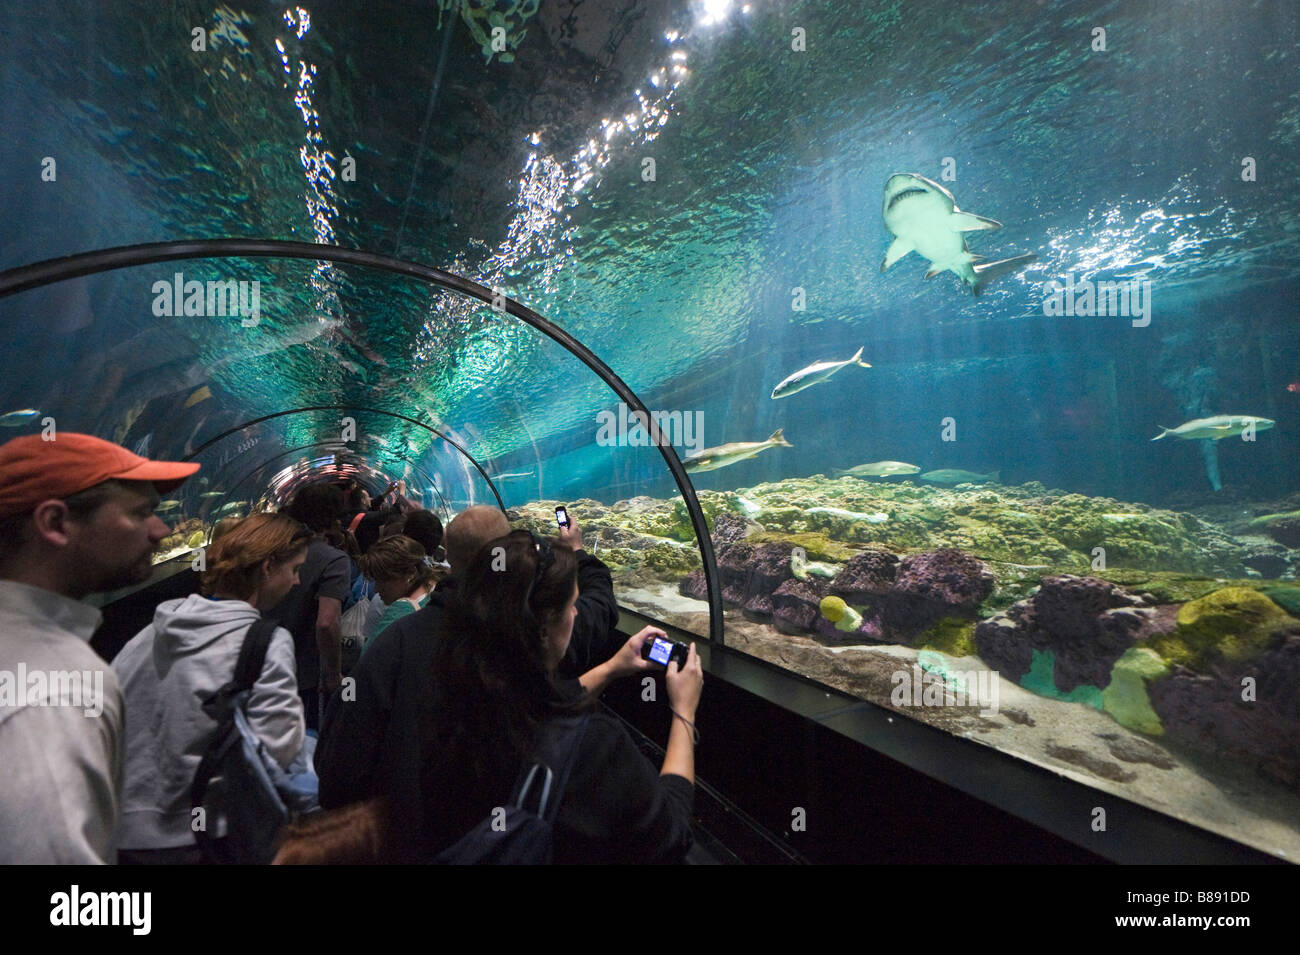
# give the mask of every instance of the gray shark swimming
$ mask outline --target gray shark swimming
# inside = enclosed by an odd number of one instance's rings
[[[896,238],[890,246],[880,268],[882,272],[913,250],[931,262],[931,266],[925,277],[929,279],[944,271],[952,271],[978,295],[983,286],[997,277],[1015,271],[1036,260],[1036,254],[1028,253],[994,262],[975,264],[981,257],[969,252],[962,232],[1000,229],[1001,222],[957,209],[953,195],[941,185],[920,175],[908,173],[891,175],[885,186],[882,212],[885,225]]]

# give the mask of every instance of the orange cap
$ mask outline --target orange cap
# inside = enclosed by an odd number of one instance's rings
[[[200,469],[199,463],[153,461],[139,456],[118,445],[89,435],[59,431],[53,440],[47,441],[40,435],[28,435],[11,440],[0,447],[0,517],[27,513],[43,500],[65,498],[109,479],[153,482],[160,493],[174,489]]]

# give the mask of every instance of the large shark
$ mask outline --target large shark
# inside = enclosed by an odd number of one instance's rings
[[[944,271],[952,271],[978,295],[985,284],[999,276],[1015,271],[1036,260],[1036,254],[1029,253],[990,263],[974,264],[982,257],[969,253],[962,232],[1000,229],[1001,222],[959,210],[951,193],[941,185],[920,175],[908,173],[891,175],[885,186],[882,214],[886,226],[896,237],[890,246],[880,268],[882,272],[913,250],[930,261],[931,267],[925,277],[929,279]]]

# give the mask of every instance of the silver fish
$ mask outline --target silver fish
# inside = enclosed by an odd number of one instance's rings
[[[1267,430],[1274,426],[1275,421],[1267,418],[1245,415],[1220,415],[1207,418],[1191,420],[1173,429],[1162,427],[1162,433],[1150,440],[1155,441],[1170,435],[1183,439],[1208,439],[1217,441],[1227,437],[1240,435],[1250,427],[1257,431]]]
[[[41,412],[36,409],[29,408],[8,412],[0,416],[0,427],[9,427],[14,428],[23,426],[33,419],[40,416]]]
[[[897,461],[882,461],[863,464],[845,470],[837,469],[832,469],[835,477],[848,476],[863,478],[918,474],[920,470],[919,466]]]
[[[1000,470],[986,474],[980,474],[959,469],[940,469],[921,474],[920,479],[928,482],[947,485],[955,485],[965,483],[1000,483]]]
[[[816,384],[827,380],[839,370],[847,365],[856,364],[865,368],[873,367],[860,359],[864,348],[859,348],[856,354],[849,359],[837,362],[829,361],[815,363],[792,374],[778,384],[771,393],[771,398],[776,399],[789,396]]]
[[[752,457],[769,448],[781,446],[792,447],[784,438],[782,429],[778,429],[767,440],[760,442],[739,442],[706,449],[687,458],[683,463],[688,473],[697,473],[719,469]]]

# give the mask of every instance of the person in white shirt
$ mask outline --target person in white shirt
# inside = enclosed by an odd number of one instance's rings
[[[148,580],[154,551],[171,530],[154,512],[161,493],[171,492],[199,469],[199,464],[151,461],[93,436],[63,432],[20,437],[0,446],[0,808],[0,863],[115,863],[114,838],[120,804],[123,704],[118,682],[110,668],[88,644],[101,619],[100,611],[81,602],[84,597]]]

